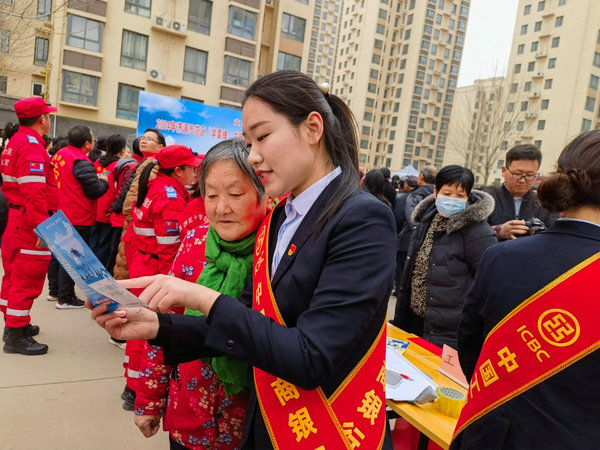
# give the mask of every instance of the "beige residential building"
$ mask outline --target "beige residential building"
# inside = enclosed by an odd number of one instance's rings
[[[529,93],[527,108],[527,132],[521,135],[521,142],[535,144],[542,151],[543,157],[540,173],[544,174],[552,170],[561,151],[572,138],[582,131],[597,128],[599,123],[600,45],[600,2],[592,0],[520,0],[508,69],[508,77],[513,78],[510,89],[520,89]]]
[[[387,167],[394,171],[412,163],[418,169],[429,163],[442,166],[451,111],[462,55],[470,2],[465,0],[383,0],[379,2],[344,0],[342,4],[337,63],[332,85],[335,93],[347,101],[359,123],[360,138],[359,164],[367,169]]]
[[[340,20],[342,0],[314,0],[314,12],[310,38],[308,62],[306,73],[318,83],[325,82],[331,83],[333,76],[338,44],[338,34],[340,31]]]
[[[310,28],[314,7],[308,0],[247,0],[225,1],[193,0],[178,1],[162,0],[126,0],[104,1],[75,0],[61,1],[40,0],[36,2],[5,1],[0,1],[0,8],[9,13],[0,16],[0,57],[0,119],[2,123],[15,116],[10,111],[15,99],[35,94],[45,94],[49,102],[57,106],[56,134],[64,133],[74,122],[89,122],[98,135],[109,132],[135,133],[139,91],[143,90],[159,94],[238,109],[244,90],[257,76],[288,68],[306,71],[309,52]],[[22,29],[28,29],[27,39],[22,38]],[[26,11],[19,10],[25,3],[30,6]]]

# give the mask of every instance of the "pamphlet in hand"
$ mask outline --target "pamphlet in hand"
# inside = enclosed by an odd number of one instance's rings
[[[87,297],[94,306],[109,302],[108,311],[112,312],[119,307],[147,307],[144,303],[126,289],[117,283],[87,245],[66,217],[61,210],[37,226],[35,232],[74,281],[84,292]]]

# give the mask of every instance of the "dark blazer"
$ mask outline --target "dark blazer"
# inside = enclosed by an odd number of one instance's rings
[[[305,389],[323,388],[326,395],[331,395],[366,352],[385,322],[387,306],[394,276],[396,250],[394,218],[391,209],[372,195],[357,190],[324,226],[318,235],[313,233],[315,223],[339,181],[339,177],[332,181],[310,209],[291,241],[297,248],[291,257],[285,253],[272,279],[273,291],[286,326],[282,326],[250,308],[252,301],[251,289],[244,290],[239,301],[224,295],[219,297],[207,319],[187,316],[160,316],[161,327],[155,343],[165,346],[166,361],[170,364],[199,358],[211,354],[227,355],[247,362]],[[271,444],[257,401],[256,392],[252,389],[248,406],[242,443],[244,448],[269,448]],[[277,208],[274,213],[269,241],[269,266],[276,243],[278,230],[285,218],[284,208]],[[383,447],[391,449],[389,433]]]
[[[523,301],[568,270],[600,250],[600,227],[581,222],[560,221],[541,234],[525,239],[510,241],[489,248],[482,258],[475,281],[464,309],[463,320],[459,328],[459,354],[461,365],[467,377],[471,377],[485,337],[498,322]],[[595,351],[541,383],[492,411],[469,426],[461,435],[453,448],[470,449],[587,449],[598,448],[600,444],[600,390],[597,385],[600,378],[600,351]]]
[[[494,198],[495,204],[494,212],[489,216],[488,221],[491,226],[500,225],[508,221],[517,219],[513,196],[508,191],[504,185],[497,187],[492,187],[486,191]],[[541,220],[549,227],[557,221],[559,214],[551,213],[542,207],[539,202],[535,193],[531,190],[523,196],[518,219],[527,221],[535,217]]]

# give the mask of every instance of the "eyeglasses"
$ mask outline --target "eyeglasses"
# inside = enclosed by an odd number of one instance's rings
[[[518,181],[524,180],[528,182],[534,181],[537,175],[526,175],[514,173],[507,168],[505,169],[515,178],[517,178],[517,182]]]
[[[139,139],[140,143],[142,141],[148,141],[153,142],[157,144],[158,144],[158,141],[153,139],[149,137],[143,136],[142,135]]]

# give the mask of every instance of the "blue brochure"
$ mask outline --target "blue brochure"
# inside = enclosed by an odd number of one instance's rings
[[[108,311],[115,311],[119,306],[128,307],[147,307],[144,303],[126,289],[119,285],[97,258],[66,217],[61,210],[40,224],[35,229],[36,233],[71,277],[77,286],[81,288],[94,307],[104,303],[109,303]]]

